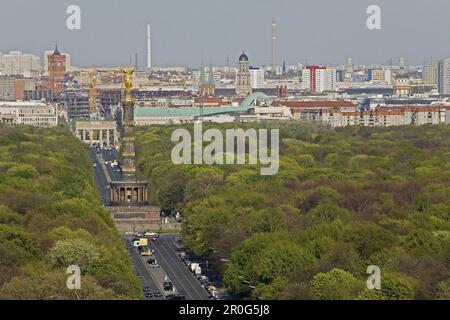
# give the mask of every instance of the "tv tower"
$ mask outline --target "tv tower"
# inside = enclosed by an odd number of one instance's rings
[[[152,64],[151,47],[151,31],[150,24],[148,24],[147,29],[147,69],[151,69],[152,68]]]
[[[272,72],[275,73],[276,73],[277,65],[277,23],[275,18],[273,18],[272,21]]]

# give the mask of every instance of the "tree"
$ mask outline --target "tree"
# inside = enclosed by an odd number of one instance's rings
[[[329,272],[325,273],[320,273],[314,276],[311,282],[311,286],[314,292],[314,296],[318,299],[323,300],[347,300],[355,298],[357,290],[362,286],[355,277],[350,273],[344,270],[335,268]]]
[[[402,239],[402,246],[414,255],[419,256],[431,256],[439,254],[443,248],[442,243],[429,231],[422,229],[417,229],[413,230]]]
[[[49,254],[49,258],[51,262],[54,266],[62,268],[66,268],[71,265],[77,265],[84,273],[89,267],[89,266],[99,259],[99,254],[95,247],[89,243],[83,240],[79,239],[69,239],[65,240],[60,240],[55,243],[54,247],[50,250]]]
[[[8,175],[19,177],[27,179],[35,178],[39,176],[39,174],[35,167],[31,165],[27,164],[19,164],[10,168],[7,172]]]
[[[380,290],[374,289],[370,290],[366,288],[361,292],[360,292],[356,298],[358,300],[388,300],[387,296]]]
[[[189,180],[186,186],[185,190],[184,201],[188,202],[192,202],[201,199],[210,194],[216,190],[218,186],[222,185],[224,180],[223,171],[217,168],[200,168],[194,173],[194,177]]]
[[[20,225],[24,223],[24,217],[12,211],[7,207],[3,205],[0,205],[0,224],[9,224]]]
[[[90,276],[82,276],[81,281],[81,288],[78,290],[68,290],[66,283],[68,275],[64,273],[58,273],[53,272],[49,273],[45,273],[33,278],[23,276],[15,277],[0,289],[0,299],[3,300],[61,300],[98,300],[126,298],[126,296],[122,296],[115,294],[113,290],[104,288],[98,285],[95,279]]]
[[[5,127],[0,124],[0,299],[51,299],[55,298],[74,299],[103,299],[128,298],[139,299],[141,295],[140,284],[133,272],[129,258],[123,251],[123,243],[116,231],[110,215],[100,206],[94,180],[92,166],[86,146],[64,128]],[[83,270],[82,287],[76,294],[65,287],[68,275],[64,272],[70,264],[78,264]]]
[[[183,233],[186,244],[197,255],[210,255],[224,273],[225,282],[232,292],[248,297],[284,297],[313,298],[315,292],[310,285],[314,275],[323,273],[327,275],[335,268],[351,274],[361,286],[347,294],[348,298],[368,299],[409,298],[413,287],[413,297],[419,299],[432,299],[437,297],[437,285],[448,277],[449,268],[447,248],[450,244],[449,197],[448,181],[450,177],[449,154],[448,148],[450,133],[448,126],[369,128],[364,127],[330,128],[294,122],[264,122],[256,124],[222,124],[219,129],[256,127],[265,129],[276,128],[280,130],[280,169],[274,177],[261,177],[257,165],[173,166],[169,154],[174,144],[169,140],[174,127],[142,127],[137,129],[138,167],[150,182],[152,202],[171,209],[175,207],[183,212],[186,222]],[[387,276],[386,284],[391,293],[364,290],[365,270],[370,263],[380,266],[384,275],[394,272],[393,280]],[[303,268],[295,262],[304,255],[315,259],[311,268]],[[289,278],[287,288],[280,289],[281,278]],[[241,277],[251,282],[257,289],[253,290],[243,283]],[[192,131],[192,125],[178,126]],[[228,259],[231,263],[222,263],[219,259]]]
[[[371,254],[384,248],[387,248],[391,246],[395,243],[395,238],[392,233],[385,229],[371,222],[362,222],[353,222],[346,226],[344,232],[343,236],[343,240],[351,242],[355,247],[355,248],[363,257],[368,258]]]
[[[284,288],[288,285],[289,281],[286,277],[278,277],[270,284],[264,284],[257,287],[252,294],[253,297],[262,300],[273,300],[280,299],[282,295]]]
[[[443,300],[450,300],[450,278],[447,279],[442,281],[438,283],[437,288],[437,295],[438,299]]]
[[[414,290],[412,286],[407,278],[399,274],[388,273],[384,273],[381,277],[381,290],[388,300],[408,300],[414,298]]]

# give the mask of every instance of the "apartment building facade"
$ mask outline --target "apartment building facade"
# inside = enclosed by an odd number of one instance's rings
[[[58,120],[57,107],[55,106],[40,102],[23,102],[0,102],[0,122],[7,123],[13,125],[26,125],[48,127],[58,125]]]

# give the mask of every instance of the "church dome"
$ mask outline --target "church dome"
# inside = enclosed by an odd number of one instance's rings
[[[248,62],[249,60],[248,61],[248,57],[244,52],[240,55],[239,60],[241,62]]]

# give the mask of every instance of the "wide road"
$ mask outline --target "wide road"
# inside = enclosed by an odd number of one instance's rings
[[[114,171],[118,168],[112,168],[110,164],[104,166],[108,169],[110,177],[106,177],[102,165],[99,160],[95,148],[90,148],[89,152],[94,168],[96,183],[101,197],[101,201],[104,206],[109,205],[109,189],[108,178],[112,180],[121,179],[120,172]],[[142,289],[148,286],[153,294],[156,291],[161,292],[144,263],[138,255],[135,249],[130,252],[136,272],[140,274]],[[99,154],[105,159],[102,161],[114,161],[116,156],[115,151],[104,150]],[[163,297],[157,297],[145,298],[144,293],[143,296],[145,300],[161,300],[166,299]],[[130,239],[125,239],[127,245],[131,245]],[[110,176],[114,174],[114,179]]]
[[[139,273],[141,278],[142,288],[149,287],[151,293],[158,292],[162,292],[156,283],[151,274],[138,254],[134,247],[130,252],[135,270]],[[144,296],[144,300],[165,300],[165,296],[158,297],[154,297],[147,298]],[[126,239],[127,244],[131,243],[130,239]]]
[[[90,148],[89,153],[94,167],[95,177],[96,182],[101,198],[101,202],[105,207],[109,202],[109,186],[107,180],[107,178],[104,173],[101,166],[100,162],[98,160],[96,153],[95,148]]]
[[[117,161],[117,155],[116,151],[113,147],[112,150],[101,150],[100,153],[101,154],[104,161],[109,163],[105,164],[105,165],[112,181],[118,181],[122,180],[122,175],[119,167],[115,166],[116,167],[111,167],[111,161]]]
[[[89,151],[90,157],[92,161],[94,167],[96,183],[101,196],[101,201],[104,206],[109,205],[110,199],[110,187],[108,182],[108,178],[113,181],[118,181],[122,180],[122,174],[120,169],[118,166],[112,167],[110,162],[117,160],[117,155],[115,149],[111,150],[101,150],[98,154],[95,147],[91,147]],[[106,177],[104,172],[103,167],[107,170],[109,177]],[[99,157],[103,161],[101,162],[99,161]]]
[[[173,236],[162,235],[157,241],[153,242],[151,248],[155,250],[155,256],[159,264],[172,282],[177,291],[189,300],[205,300],[209,299],[209,295],[192,272],[187,267],[178,257],[176,247]],[[97,154],[96,148],[90,148],[90,156],[94,165],[95,177],[103,205],[107,206],[110,202],[109,197],[109,188],[108,179],[114,181],[118,181],[122,180],[122,175],[120,169],[116,166],[111,168],[111,161],[117,160],[116,150],[102,150]],[[132,260],[136,270],[141,276],[142,283],[143,287],[149,287],[152,292],[161,291],[144,262],[138,255],[134,248],[131,252]],[[154,297],[148,299],[164,299],[164,297]],[[104,168],[107,170],[108,177],[105,175]],[[129,238],[126,243],[130,244]],[[99,158],[101,159],[102,163],[100,163]]]
[[[196,277],[178,257],[176,247],[173,236],[162,235],[157,241],[152,242],[151,248],[155,250],[154,253],[160,265],[166,273],[179,293],[185,296],[187,300],[209,300],[209,295]]]

